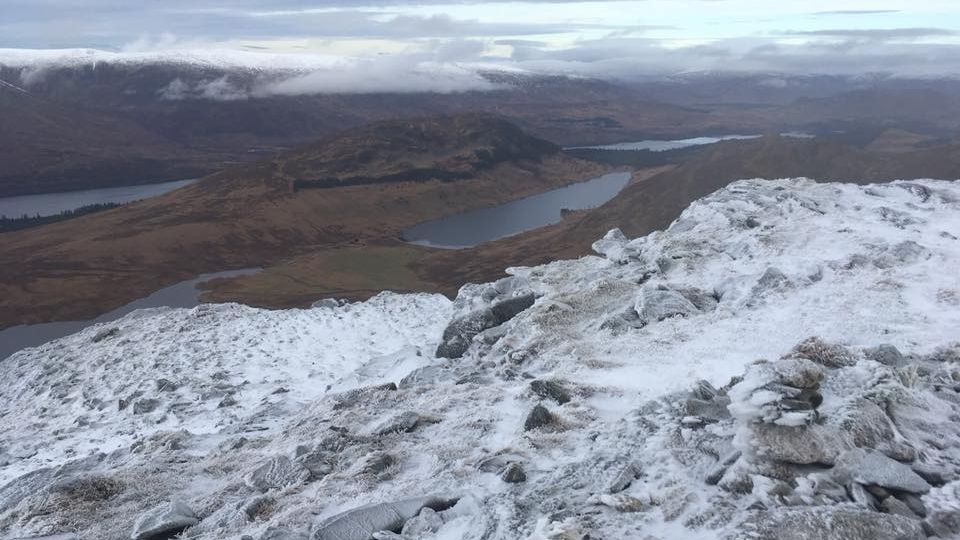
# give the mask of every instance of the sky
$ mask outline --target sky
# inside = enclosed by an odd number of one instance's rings
[[[374,76],[374,85],[429,65],[452,74],[458,69],[485,66],[629,79],[681,72],[722,70],[841,74],[889,73],[914,76],[960,75],[960,1],[952,0],[616,0],[587,2],[571,0],[486,1],[333,0],[314,2],[283,0],[0,0],[0,50],[87,48],[122,54],[140,54],[152,52],[227,51],[265,54],[321,58],[330,66],[349,66]]]

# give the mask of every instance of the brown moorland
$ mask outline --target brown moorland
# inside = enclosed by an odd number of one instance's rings
[[[607,166],[573,159],[561,153],[555,145],[529,136],[511,124],[495,116],[474,114],[372,124],[251,165],[223,171],[172,193],[119,208],[51,225],[0,235],[0,327],[39,322],[90,318],[164,287],[202,273],[248,267],[268,267],[297,256],[328,250],[396,242],[402,230],[417,223],[479,207],[494,205],[597,176],[610,170]],[[372,263],[363,266],[370,272],[397,267]]]

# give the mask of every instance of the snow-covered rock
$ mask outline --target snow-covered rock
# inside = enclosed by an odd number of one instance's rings
[[[635,240],[613,232],[595,245],[602,255],[511,270],[512,277],[493,284],[465,286],[454,303],[440,296],[383,294],[367,302],[287,311],[264,311],[233,305],[144,311],[10,357],[0,375],[0,537],[78,533],[84,540],[128,537],[136,520],[172,500],[187,505],[197,521],[182,532],[184,538],[532,539],[593,538],[820,538],[832,533],[851,538],[909,538],[960,533],[960,280],[960,184],[926,180],[867,186],[822,184],[801,180],[739,181],[693,204],[667,229]],[[479,313],[493,320],[457,334],[456,355],[435,355],[451,324]]]

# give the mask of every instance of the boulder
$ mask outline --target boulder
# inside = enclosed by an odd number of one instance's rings
[[[531,292],[500,301],[494,304],[490,308],[497,321],[497,325],[501,324],[513,318],[530,307],[535,303],[535,295]]]
[[[856,448],[844,452],[837,459],[833,474],[837,478],[843,480],[850,479],[865,485],[876,485],[887,489],[919,494],[927,493],[931,488],[930,484],[912,470],[909,466],[888,457],[882,453],[875,451]]]
[[[562,386],[556,382],[545,380],[535,380],[530,382],[530,387],[533,392],[542,398],[547,399],[551,399],[562,405],[570,401],[571,397],[569,392]]]
[[[444,519],[440,514],[431,508],[425,506],[418,515],[408,520],[404,525],[401,531],[402,537],[409,538],[417,538],[429,535],[439,530],[444,525]]]
[[[893,496],[889,496],[880,503],[880,508],[884,513],[901,516],[913,519],[920,519],[907,505]]]
[[[555,422],[555,419],[552,413],[542,405],[536,405],[528,415],[524,423],[524,430],[529,431],[541,428],[549,425]]]
[[[151,398],[146,399],[140,399],[133,403],[133,414],[146,414],[154,411],[160,404],[159,400]]]
[[[307,534],[293,531],[284,527],[270,527],[265,530],[262,536],[261,534],[260,540],[307,540],[308,536]]]
[[[416,412],[410,411],[406,411],[383,422],[374,431],[374,433],[381,436],[395,433],[410,432],[414,430],[420,423],[420,416]]]
[[[757,455],[766,459],[801,465],[818,464],[833,465],[842,452],[851,446],[839,431],[826,426],[815,425],[795,427],[766,424],[754,424],[750,426]]]
[[[523,468],[520,464],[514,462],[507,465],[501,473],[500,476],[503,481],[507,483],[518,483],[525,482],[527,478],[526,474]]]
[[[463,356],[469,348],[474,336],[486,329],[497,326],[496,319],[491,309],[484,309],[467,315],[452,321],[445,329],[435,354],[439,358],[457,359]]]
[[[864,353],[867,359],[872,360],[891,367],[903,367],[908,363],[906,358],[895,346],[888,344],[881,344],[879,346],[865,350]]]
[[[861,540],[894,539],[901,540],[923,540],[927,537],[919,521],[901,516],[877,513],[866,509],[857,509],[850,507],[807,507],[799,508],[779,509],[775,511],[758,512],[748,520],[735,538],[757,540],[821,540],[828,539]]]
[[[684,317],[696,314],[700,312],[698,308],[680,293],[665,286],[658,287],[644,287],[641,291],[640,296],[635,305],[635,310],[643,324],[648,324],[679,316]]]
[[[187,528],[197,524],[199,520],[192,510],[182,502],[175,501],[163,504],[153,508],[141,516],[135,523],[131,536],[131,540],[151,540],[172,537]]]
[[[498,326],[511,319],[534,304],[536,296],[531,292],[527,292],[492,303],[489,307],[477,310],[453,320],[444,331],[439,345],[436,352],[436,357],[452,359],[460,358],[469,348],[475,336],[485,330]],[[495,295],[500,293],[495,290],[491,293]]]
[[[278,489],[307,482],[312,473],[303,465],[284,456],[275,456],[259,467],[248,474],[244,480],[247,486],[260,492],[264,492],[274,489]]]
[[[374,533],[385,530],[392,531],[402,530],[406,521],[418,515],[425,508],[441,511],[451,507],[457,501],[436,497],[419,497],[393,502],[373,504],[352,509],[323,520],[314,527],[310,540],[370,540]]]
[[[810,337],[805,340],[796,346],[793,351],[793,355],[805,358],[825,367],[835,368],[849,366],[856,363],[856,358],[845,348],[841,346],[827,343],[817,337]]]
[[[823,380],[824,376],[823,370],[813,362],[805,358],[795,357],[785,357],[776,361],[771,364],[779,382],[785,385],[800,389],[815,389],[819,387],[819,383]]]
[[[426,366],[415,369],[401,379],[397,386],[402,389],[410,388],[415,386],[436,384],[451,377],[449,370],[440,366]]]

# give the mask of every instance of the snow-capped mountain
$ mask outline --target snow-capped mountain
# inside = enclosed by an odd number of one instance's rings
[[[144,311],[10,357],[0,373],[0,537],[55,535],[87,539],[148,538],[358,539],[813,538],[947,538],[960,533],[960,276],[960,185],[931,180],[861,186],[794,180],[741,180],[693,204],[667,230],[631,240],[614,230],[594,245],[597,256],[508,271],[512,276],[491,284],[464,286],[453,303],[441,296],[382,294],[367,302],[343,305],[329,302],[307,310],[265,311],[230,304]]]

